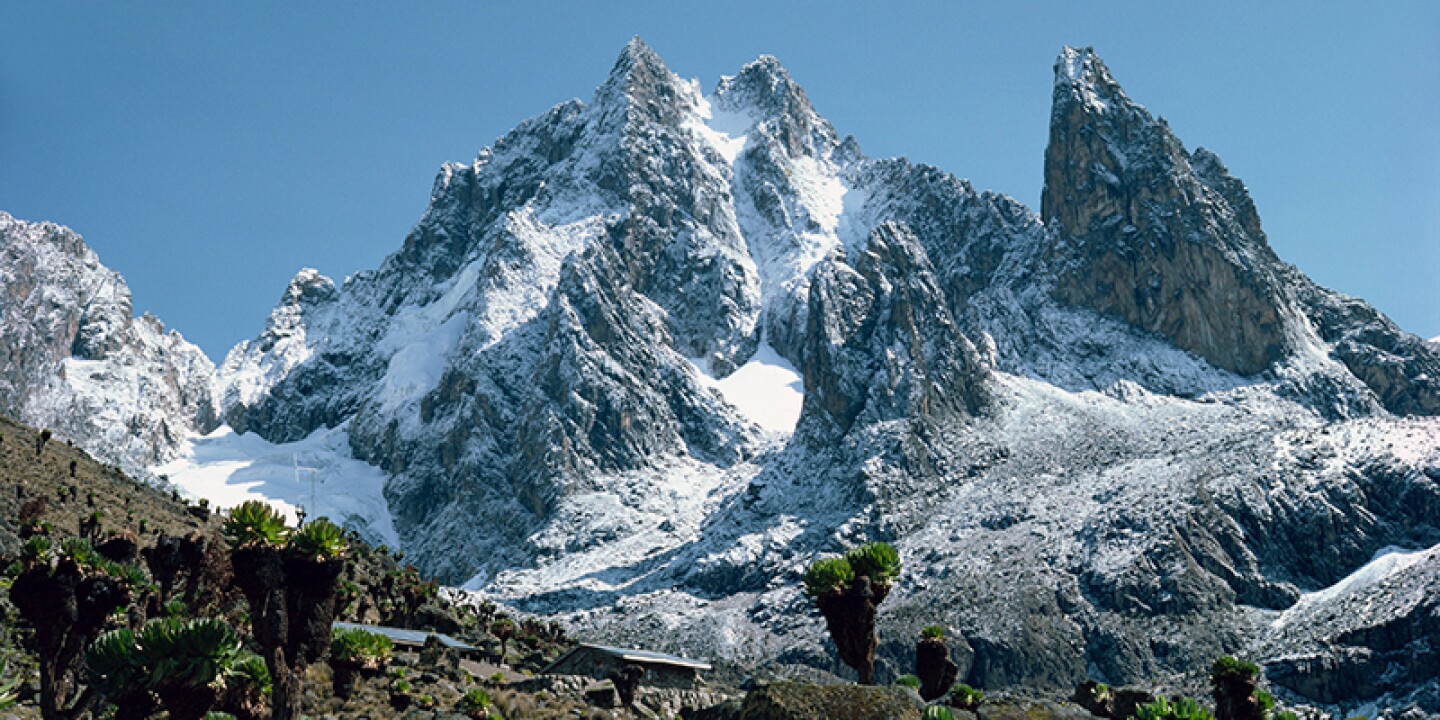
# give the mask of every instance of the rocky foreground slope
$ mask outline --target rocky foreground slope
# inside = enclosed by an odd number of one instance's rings
[[[278,443],[339,431],[355,456],[386,472],[385,497],[407,554],[438,575],[530,611],[557,615],[592,636],[744,661],[840,668],[797,586],[809,559],[870,539],[893,540],[908,569],[882,610],[882,678],[908,669],[911,637],[927,623],[953,627],[965,679],[974,686],[1070,685],[1089,676],[1116,684],[1200,669],[1223,650],[1266,659],[1277,684],[1317,703],[1412,702],[1440,710],[1435,675],[1411,672],[1434,641],[1433,596],[1420,579],[1436,562],[1428,552],[1391,574],[1367,564],[1385,549],[1423,550],[1440,542],[1440,353],[1360,301],[1321,288],[1273,254],[1244,185],[1208,150],[1188,150],[1162,121],[1128,98],[1093,51],[1066,49],[1058,60],[1041,213],[924,164],[868,157],[824,120],[777,61],[763,57],[706,92],[632,41],[590,103],[570,101],[523,123],[469,163],[442,167],[426,212],[394,256],[340,284],[307,270],[293,280],[260,336],[235,348],[218,370],[211,397],[223,422]],[[792,429],[753,409],[797,387],[805,394]],[[1369,611],[1333,621],[1341,602],[1363,602]]]

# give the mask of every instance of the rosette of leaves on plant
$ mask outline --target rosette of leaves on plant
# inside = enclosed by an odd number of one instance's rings
[[[228,624],[213,618],[192,619],[162,618],[148,621],[137,633],[122,627],[99,636],[86,653],[86,662],[93,684],[117,709],[116,718],[143,718],[162,708],[175,720],[200,720],[216,707],[249,715],[246,698],[261,694],[269,683],[268,673],[258,657],[246,651],[239,637]],[[227,699],[233,699],[234,707],[225,707]]]
[[[456,710],[474,720],[485,720],[492,717],[493,700],[487,691],[481,688],[473,688],[466,692],[457,703]]]
[[[1213,715],[1208,709],[1200,705],[1193,699],[1186,697],[1182,697],[1171,700],[1161,697],[1150,703],[1141,705],[1136,708],[1134,717],[1138,720],[1213,720]]]
[[[983,692],[963,683],[957,683],[950,690],[949,702],[952,707],[970,711],[976,710],[985,697]]]

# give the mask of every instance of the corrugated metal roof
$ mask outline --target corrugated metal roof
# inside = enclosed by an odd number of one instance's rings
[[[644,663],[672,665],[699,670],[711,670],[712,666],[704,662],[662,653],[656,652],[589,644],[582,644],[552,663],[550,667],[554,667],[573,654],[587,649],[610,655],[626,661]]]
[[[395,642],[416,645],[423,645],[429,636],[434,636],[446,647],[469,651],[477,651],[475,647],[444,634],[421,630],[415,630],[335,621],[331,624],[334,629],[357,629],[386,636]]]

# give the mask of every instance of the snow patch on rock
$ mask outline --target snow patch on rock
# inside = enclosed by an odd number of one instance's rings
[[[748,362],[724,378],[718,379],[705,370],[703,360],[690,359],[703,386],[716,390],[746,418],[768,432],[787,435],[793,431],[802,409],[804,397],[803,378],[790,362],[781,356],[767,343],[762,343]]]

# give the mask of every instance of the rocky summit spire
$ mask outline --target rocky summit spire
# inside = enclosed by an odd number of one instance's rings
[[[801,87],[774,56],[764,55],[744,66],[737,76],[721,78],[713,95],[717,104],[723,110],[749,115],[752,120],[768,127],[768,131],[791,157],[822,155],[838,142],[835,132],[828,122],[818,115]]]
[[[603,112],[618,108],[651,115],[653,120],[675,120],[673,116],[679,108],[689,104],[682,101],[681,80],[665,64],[658,54],[637,36],[631,39],[620,52],[607,79],[596,91],[593,104]]]
[[[1057,109],[1063,105],[1062,100],[1067,99],[1084,104],[1089,109],[1096,112],[1111,110],[1144,112],[1143,108],[1133,104],[1113,78],[1107,67],[1091,47],[1079,49],[1066,46],[1062,51],[1054,66],[1055,74],[1054,97]]]
[[[1066,48],[1056,62],[1049,146],[1046,150],[1042,218],[1057,231],[1056,257],[1066,269],[1056,288],[1061,299],[1120,319],[1154,333],[1224,369],[1246,375],[1260,373],[1292,350],[1303,325],[1275,279],[1280,263],[1266,243],[1244,185],[1230,176],[1212,153],[1199,154],[1200,169],[1168,126],[1127,97],[1094,50]]]

